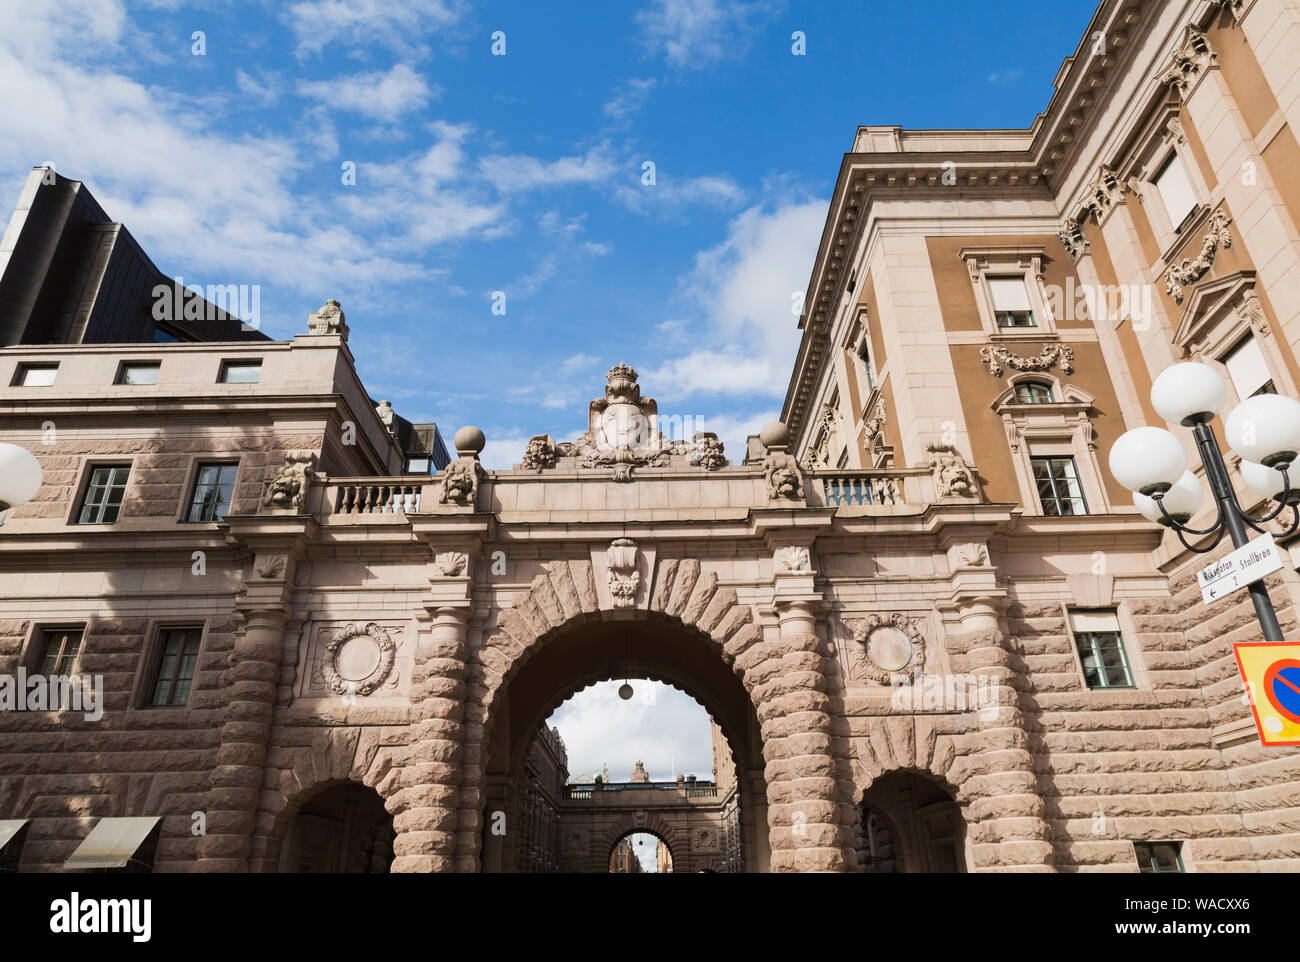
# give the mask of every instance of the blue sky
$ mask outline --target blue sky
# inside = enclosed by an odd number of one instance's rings
[[[1078,42],[1095,6],[1090,0],[932,5],[693,0],[558,5],[447,0],[302,0],[290,3],[66,1],[58,4],[0,4],[0,205],[11,211],[28,168],[44,162],[87,184],[112,217],[126,223],[163,271],[202,284],[259,284],[263,330],[280,339],[305,330],[307,313],[334,296],[346,310],[358,367],[371,393],[411,420],[437,420],[448,438],[466,422],[485,429],[489,467],[515,463],[535,432],[569,440],[585,428],[586,401],[602,393],[605,371],[620,360],[634,365],[662,413],[702,418],[738,460],[744,436],[779,413],[798,339],[790,296],[804,290],[838,165],[860,123],[917,127],[1027,127],[1049,101],[1051,79]],[[505,33],[505,56],[492,56],[494,30]],[[796,29],[807,37],[804,56],[790,50]],[[505,316],[491,313],[495,291],[505,292]],[[345,162],[356,164],[356,186],[342,184]],[[204,32],[205,55],[193,53],[195,30]],[[645,163],[654,163],[655,184],[642,183]]]

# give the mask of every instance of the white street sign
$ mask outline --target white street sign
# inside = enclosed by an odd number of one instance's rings
[[[1198,582],[1201,588],[1204,602],[1208,604],[1250,584],[1283,567],[1283,559],[1271,533],[1266,533],[1198,572]]]

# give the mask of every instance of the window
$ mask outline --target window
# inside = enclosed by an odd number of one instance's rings
[[[1133,842],[1140,873],[1184,873],[1181,857],[1181,842]]]
[[[1198,207],[1198,201],[1179,154],[1175,153],[1155,177],[1154,181],[1175,231],[1179,230],[1188,216]]]
[[[1037,327],[1023,275],[1012,276],[988,276],[987,281],[993,302],[995,319],[998,327]]]
[[[1041,403],[1051,403],[1055,400],[1052,386],[1048,383],[1037,381],[1026,381],[1015,384],[1015,397],[1017,402],[1026,404]]]
[[[1118,620],[1113,611],[1071,611],[1071,625],[1088,689],[1131,688],[1135,687]]]
[[[223,362],[220,379],[222,383],[258,383],[260,379],[261,360],[253,361],[229,361]]]
[[[39,673],[47,677],[57,675],[69,676],[76,673],[82,642],[83,633],[81,628],[55,628],[42,630],[36,663]]]
[[[861,362],[866,380],[869,394],[876,389],[872,370],[869,346],[865,335],[858,350],[857,355]]]
[[[234,463],[200,465],[196,480],[190,507],[186,520],[190,522],[204,522],[223,521],[230,508],[238,464]]]
[[[130,465],[101,465],[93,467],[81,504],[77,524],[110,524],[117,521],[130,469]]]
[[[430,474],[430,458],[426,457],[412,457],[408,459],[405,473],[412,474]]]
[[[1086,515],[1088,510],[1082,487],[1079,482],[1078,474],[1074,458],[1070,456],[1057,457],[1031,457],[1033,476],[1044,515],[1053,516]]]
[[[54,385],[58,364],[23,364],[18,367],[14,382],[14,386],[49,386]]]
[[[124,362],[120,367],[117,383],[125,385],[153,385],[157,383],[160,366],[160,362]]]
[[[202,630],[197,627],[163,628],[159,641],[158,661],[149,702],[149,706],[182,706],[187,703],[194,677]]]
[[[1222,359],[1224,363],[1238,395],[1241,400],[1259,394],[1278,394],[1258,342],[1253,336],[1248,335]]]

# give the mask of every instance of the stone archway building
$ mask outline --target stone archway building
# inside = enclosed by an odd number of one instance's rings
[[[1202,606],[1194,574],[1205,561],[1139,515],[1102,465],[1123,430],[1159,420],[1146,401],[1152,377],[1181,357],[1219,366],[1237,398],[1268,389],[1296,396],[1300,334],[1300,197],[1293,188],[1300,108],[1292,78],[1300,37],[1288,0],[1103,0],[1047,111],[1026,131],[859,130],[839,172],[809,285],[782,420],[733,452],[708,432],[678,432],[624,364],[611,369],[578,440],[532,437],[512,470],[485,470],[476,428],[456,434],[456,458],[432,475],[412,470],[402,422],[385,401],[376,406],[356,375],[341,306],[330,301],[292,341],[16,345],[0,350],[2,436],[39,454],[46,486],[0,525],[0,679],[47,667],[97,681],[99,711],[0,711],[0,860],[42,871],[76,866],[75,851],[103,819],[129,819],[138,840],[155,827],[157,871],[275,871],[293,820],[320,790],[347,782],[373,789],[391,816],[395,872],[469,872],[510,868],[520,827],[520,761],[548,709],[622,660],[695,694],[724,732],[736,766],[745,867],[751,870],[836,872],[958,865],[976,871],[1135,871],[1149,846],[1181,845],[1181,864],[1201,870],[1293,870],[1294,749],[1259,746],[1230,643],[1258,638],[1248,602],[1235,595]],[[115,519],[81,523],[92,478],[123,477]],[[1293,563],[1268,578],[1285,629],[1295,631],[1300,580]],[[153,383],[124,384],[124,365],[154,366]],[[54,384],[24,385],[24,370],[54,367]],[[1170,207],[1169,170],[1189,209]],[[1098,54],[1092,28],[1119,43]]]

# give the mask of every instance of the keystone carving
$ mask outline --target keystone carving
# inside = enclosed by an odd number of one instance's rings
[[[1073,373],[1074,350],[1068,344],[1045,345],[1040,353],[1029,357],[1024,357],[1013,354],[1002,345],[989,345],[981,348],[979,355],[993,377],[1002,377],[1004,366],[1019,372],[1046,371],[1059,364],[1062,373],[1068,375]]]
[[[287,451],[285,463],[269,484],[263,503],[263,507],[301,512],[307,490],[316,477],[315,473],[316,455],[312,450]]]
[[[1231,249],[1232,237],[1228,227],[1231,220],[1222,209],[1215,211],[1210,221],[1209,230],[1204,239],[1201,250],[1196,258],[1186,258],[1179,264],[1170,266],[1166,274],[1167,293],[1172,296],[1176,304],[1181,305],[1185,296],[1184,287],[1197,281],[1206,274],[1214,263],[1219,248]]]
[[[929,464],[938,497],[975,497],[976,493],[972,473],[960,452],[950,445],[930,444],[927,448]]]
[[[607,553],[608,571],[608,585],[615,607],[622,608],[634,606],[636,592],[640,582],[640,573],[638,569],[638,549],[631,539],[617,539],[611,543]]]

